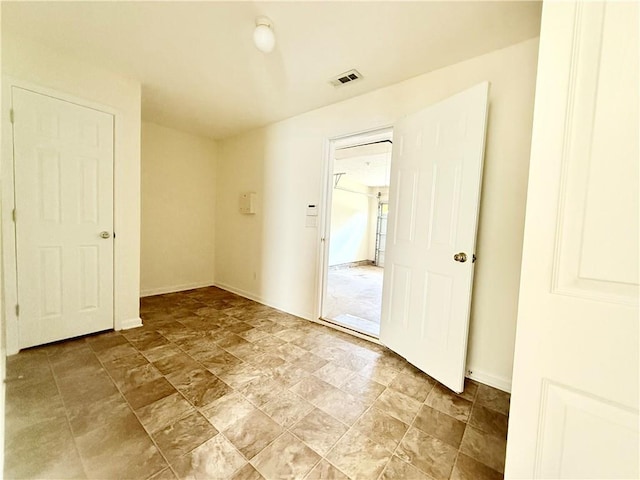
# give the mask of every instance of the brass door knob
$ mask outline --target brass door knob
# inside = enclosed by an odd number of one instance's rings
[[[110,238],[111,235],[110,232],[106,231],[102,231],[100,234],[100,237],[104,239],[106,239]]]
[[[454,260],[458,262],[463,263],[467,261],[467,257],[466,253],[462,252],[454,254]]]

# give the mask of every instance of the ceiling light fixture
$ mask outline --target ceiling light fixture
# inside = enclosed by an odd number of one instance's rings
[[[254,45],[261,51],[265,53],[270,53],[273,49],[275,45],[275,36],[271,26],[271,21],[265,17],[258,17],[256,20],[256,27],[253,34]]]

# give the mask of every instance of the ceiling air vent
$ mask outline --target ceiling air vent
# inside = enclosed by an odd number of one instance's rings
[[[362,78],[362,74],[360,74],[357,70],[353,69],[339,75],[335,77],[328,82],[337,87],[354,81],[358,80]]]

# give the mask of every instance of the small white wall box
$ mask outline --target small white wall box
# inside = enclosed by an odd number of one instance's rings
[[[309,216],[317,216],[318,214],[318,208],[316,204],[308,204],[307,207],[306,215]]]
[[[240,213],[245,214],[255,214],[256,194],[257,193],[251,192],[240,193],[239,204]]]

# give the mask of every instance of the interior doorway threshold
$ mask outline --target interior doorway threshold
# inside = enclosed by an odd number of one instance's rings
[[[332,318],[322,318],[321,320],[328,323],[359,334],[358,336],[362,336],[373,339],[378,340],[380,326],[376,323],[354,315],[346,314],[341,314]]]

